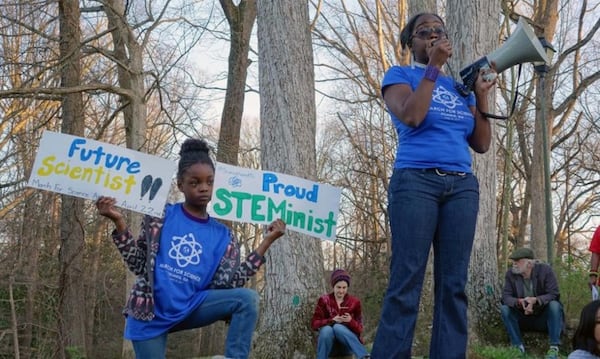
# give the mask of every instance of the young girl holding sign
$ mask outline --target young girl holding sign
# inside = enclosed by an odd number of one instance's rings
[[[225,352],[226,358],[248,358],[251,342],[258,315],[258,295],[254,290],[241,288],[249,278],[254,275],[265,261],[264,254],[273,242],[285,233],[286,224],[279,219],[270,224],[262,241],[256,250],[249,254],[245,261],[240,264],[240,249],[237,240],[229,228],[210,217],[207,212],[207,205],[211,199],[215,170],[206,142],[198,139],[188,139],[182,144],[177,176],[177,186],[184,195],[184,202],[166,206],[164,218],[145,216],[139,238],[135,239],[124,220],[122,213],[115,208],[116,199],[109,197],[100,197],[96,203],[99,214],[112,220],[116,227],[112,234],[112,238],[128,267],[137,277],[124,311],[127,318],[124,337],[132,341],[137,358],[165,358],[168,333],[205,326],[220,320],[230,320]]]

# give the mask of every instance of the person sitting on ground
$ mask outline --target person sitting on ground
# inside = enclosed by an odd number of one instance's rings
[[[581,312],[579,323],[572,340],[573,351],[568,357],[568,359],[600,359],[600,300],[594,300],[586,305]]]
[[[550,339],[550,347],[545,359],[554,359],[558,358],[559,347],[564,318],[557,279],[553,270],[550,265],[534,260],[533,251],[529,248],[519,248],[513,252],[509,258],[513,261],[513,267],[506,272],[504,289],[502,298],[501,315],[512,345],[519,348],[524,354],[525,350],[521,336],[521,330],[548,332]]]
[[[350,276],[344,269],[336,269],[331,276],[331,284],[333,288],[333,292],[321,296],[318,300],[311,322],[312,330],[319,330],[317,349],[317,359],[327,359],[331,354],[342,355],[347,355],[352,353],[358,358],[371,358],[363,344],[361,336],[363,329],[361,303],[359,299],[347,293],[350,285]],[[333,350],[336,343],[341,350],[338,354]]]

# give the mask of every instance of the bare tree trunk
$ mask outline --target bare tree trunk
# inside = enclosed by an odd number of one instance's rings
[[[105,8],[114,45],[113,54],[118,65],[118,80],[120,87],[130,90],[130,96],[122,96],[122,102],[126,105],[123,110],[125,126],[127,147],[142,152],[147,147],[146,136],[147,125],[146,120],[147,110],[144,98],[145,94],[143,63],[143,51],[126,20],[124,4],[119,0],[108,0]],[[129,212],[127,218],[134,236],[138,235],[142,218],[142,214]],[[123,340],[122,358],[134,358],[133,348],[130,341]],[[128,296],[129,292],[135,278],[129,271],[127,277],[125,300]]]
[[[248,70],[250,63],[249,55],[250,45],[250,40],[257,13],[257,7],[256,0],[241,0],[237,6],[230,0],[219,0],[230,27],[230,49],[228,63],[227,85],[224,104],[221,117],[217,156],[217,161],[237,165],[240,142],[240,135],[245,95],[245,89]],[[199,329],[199,344],[203,354],[210,354],[222,352],[228,327],[222,321],[213,325]],[[226,225],[231,226],[230,221],[223,221]]]
[[[14,291],[13,287],[14,281],[14,277],[11,275],[9,279],[8,289],[10,310],[11,314],[11,329],[13,341],[14,353],[14,359],[20,359],[19,345],[18,334],[18,323],[17,318],[16,307],[14,298],[13,293]]]
[[[545,180],[546,170],[551,177],[551,168],[545,169],[546,165],[550,166],[553,121],[552,100],[552,92],[553,86],[552,79],[546,72],[537,77],[536,90],[536,104],[535,131],[533,149],[533,161],[531,169],[532,192],[531,231],[531,241],[536,258],[546,258],[547,262],[552,263],[553,259],[549,253],[553,253],[554,241],[552,206],[552,188],[546,188],[550,183]],[[536,9],[536,14],[533,20],[535,24],[536,35],[545,37],[547,41],[551,42],[554,35],[558,18],[557,11],[559,3],[555,0],[540,1],[540,8]],[[539,33],[542,28],[544,33]]]
[[[61,337],[60,346],[61,357],[70,356],[69,351],[76,355],[86,355],[86,347],[85,343],[86,333],[85,323],[86,307],[84,292],[85,275],[83,270],[85,245],[84,236],[84,199],[61,195],[61,224],[60,228],[61,248],[59,253],[60,265],[60,276],[59,280],[60,300],[59,332]],[[81,69],[80,58],[80,44],[81,32],[79,27],[80,19],[79,1],[74,0],[59,0],[60,33],[61,73],[62,87],[74,87],[80,84]],[[65,94],[62,101],[62,132],[82,137],[84,130],[83,105],[81,93]]]
[[[245,90],[248,68],[250,61],[248,57],[250,46],[250,38],[256,17],[257,8],[256,0],[242,0],[236,7],[231,0],[219,0],[230,26],[230,50],[228,62],[228,71],[226,95],[221,120],[221,125],[219,136],[217,159],[220,162],[238,165],[238,158],[240,134],[245,94]]]
[[[20,255],[20,266],[19,273],[25,278],[27,278],[27,291],[24,311],[25,311],[21,342],[22,346],[21,358],[28,359],[31,357],[31,348],[33,341],[33,326],[35,315],[35,300],[38,290],[39,270],[38,266],[39,254],[40,236],[36,235],[36,228],[40,233],[44,225],[39,223],[35,226],[24,222],[21,229],[21,235],[22,239]],[[41,194],[29,199],[25,202],[24,213],[39,213],[39,197],[48,198],[48,194]],[[44,218],[38,215],[37,218]],[[42,207],[47,209],[47,207],[43,206]]]
[[[261,152],[263,169],[294,175],[314,180],[316,169],[315,139],[316,127],[316,114],[313,60],[307,1],[282,0],[278,1],[259,1],[258,6],[259,83],[261,94]],[[275,243],[267,253],[266,284],[261,307],[263,311],[257,332],[257,341],[253,356],[260,359],[303,357],[305,353],[315,353],[309,324],[316,300],[325,290],[322,279],[323,263],[319,239],[291,232],[285,237]]]
[[[479,212],[471,260],[467,290],[469,301],[469,330],[471,342],[476,342],[484,336],[483,330],[492,322],[498,320],[497,307],[500,294],[499,290],[496,239],[496,147],[493,134],[495,127],[492,121],[492,143],[488,153],[482,154],[473,154],[473,169],[479,180],[480,188]],[[497,14],[501,11],[498,2],[492,2],[485,0],[458,0],[449,3],[447,9],[449,30],[453,41],[453,49],[452,66],[457,69],[456,63],[462,66],[470,64],[482,56],[489,53],[496,47],[498,38],[498,25]],[[490,109],[495,109],[493,93],[489,98],[490,104]]]
[[[411,16],[415,14],[423,12],[438,13],[436,4],[436,0],[407,0],[408,4],[407,5]]]
[[[103,241],[105,239],[103,234],[98,227],[101,221],[97,221],[92,225],[91,232],[93,235],[89,250],[90,251],[89,260],[86,266],[89,274],[88,285],[85,292],[89,305],[86,321],[87,334],[86,343],[90,355],[97,353],[94,342],[96,316],[98,301],[98,294],[99,272],[101,257],[100,249]]]
[[[531,229],[530,242],[529,246],[533,249],[536,258],[547,258],[546,224],[546,220],[545,209],[546,211],[544,192],[545,194],[543,153],[544,151],[542,141],[542,124],[536,117],[534,140],[532,151],[532,160],[530,181],[531,185]],[[541,94],[537,94],[536,101],[540,98]]]

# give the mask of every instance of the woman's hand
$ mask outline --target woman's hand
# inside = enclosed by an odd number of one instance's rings
[[[351,321],[352,319],[352,317],[350,313],[346,313],[341,316],[342,320],[342,321],[347,323]]]
[[[496,83],[497,75],[495,68],[495,64],[492,61],[491,68],[481,68],[474,85],[474,92],[477,106],[471,107],[472,112],[475,119],[475,127],[468,140],[470,146],[476,153],[484,153],[489,150],[491,143],[491,126],[487,115],[489,114],[488,95]]]
[[[348,323],[352,320],[352,316],[348,313],[346,313],[339,315],[339,314],[332,318],[332,320],[336,323]]]
[[[448,38],[439,38],[430,42],[426,49],[429,59],[429,64],[441,68],[447,61],[452,55],[452,44]]]
[[[497,81],[497,74],[494,68],[495,66],[494,64],[491,68],[484,68],[480,69],[478,76],[474,85],[474,91],[479,100],[480,97],[486,97],[490,91],[495,85]]]

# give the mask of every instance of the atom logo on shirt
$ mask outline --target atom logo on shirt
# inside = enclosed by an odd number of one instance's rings
[[[181,237],[174,235],[171,241],[172,246],[168,253],[169,257],[175,260],[179,266],[183,268],[191,264],[195,265],[200,263],[200,256],[203,251],[202,245],[195,240],[193,233],[189,233]]]
[[[460,105],[460,101],[458,97],[441,86],[438,86],[435,90],[431,100],[444,105],[448,108],[452,109]]]

